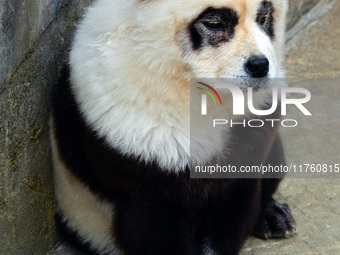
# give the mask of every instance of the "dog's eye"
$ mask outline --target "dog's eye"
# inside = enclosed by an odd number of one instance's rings
[[[259,22],[260,26],[262,26],[266,24],[267,20],[267,16],[262,16],[261,18],[260,16]]]
[[[225,27],[223,23],[220,22],[206,21],[202,23],[210,30],[215,31],[220,31],[224,32],[225,31]]]

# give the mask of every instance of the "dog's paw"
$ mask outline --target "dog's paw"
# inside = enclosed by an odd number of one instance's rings
[[[296,226],[295,221],[288,206],[288,205],[279,203],[273,199],[267,206],[260,217],[253,230],[253,234],[257,237],[263,239],[273,238],[288,237],[296,232]]]

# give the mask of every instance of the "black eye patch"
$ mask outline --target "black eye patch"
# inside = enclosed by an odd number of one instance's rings
[[[274,26],[274,19],[273,15],[274,11],[274,8],[272,3],[268,1],[262,1],[257,11],[257,14],[256,21],[266,34],[272,39],[275,37]]]
[[[226,8],[220,9],[209,8],[202,13],[190,24],[189,29],[190,36],[192,43],[194,49],[196,50],[202,48],[200,47],[211,45],[209,46],[217,47],[223,43],[230,41],[233,37],[235,32],[235,27],[237,26],[239,17],[235,11],[231,9]]]

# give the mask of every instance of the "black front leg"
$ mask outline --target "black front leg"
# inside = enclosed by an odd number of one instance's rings
[[[261,210],[260,217],[253,230],[253,234],[258,237],[262,239],[283,237],[296,232],[296,228],[295,221],[289,208],[287,204],[281,204],[273,199],[272,197],[276,190],[281,180],[282,173],[278,173],[277,179],[262,179],[262,183]],[[284,153],[281,141],[278,135],[275,141],[265,164],[266,165],[276,166],[285,165]]]
[[[239,252],[244,242],[251,233],[252,227],[253,227],[258,213],[260,200],[259,179],[235,179],[232,186],[224,196],[216,201],[216,204],[212,205],[210,214],[207,220],[208,226],[208,238],[210,247],[214,252],[205,254],[224,255],[237,255]]]

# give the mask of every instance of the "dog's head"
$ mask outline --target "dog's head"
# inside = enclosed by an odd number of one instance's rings
[[[286,5],[284,0],[265,1],[257,0],[235,0],[233,1],[213,1],[214,4],[202,10],[189,25],[187,33],[186,50],[188,63],[191,63],[194,72],[196,76],[214,78],[235,78],[240,77],[250,78],[277,77],[281,75],[281,70],[282,46],[284,38],[284,22]]]
[[[102,72],[122,75],[126,71],[126,76],[138,77],[129,83],[143,83],[141,77],[147,77],[149,85],[153,81],[159,84],[161,80],[169,85],[169,78],[179,83],[190,78],[261,78],[266,77],[270,78],[281,77],[285,74],[282,67],[285,19],[287,8],[287,0],[216,0],[212,1],[202,0],[128,0],[124,1],[112,0],[98,0],[88,13],[86,18],[78,31],[71,60],[84,73],[84,65],[92,71],[100,68]]]
[[[284,32],[285,28],[284,24],[287,7],[287,0],[219,0],[211,1],[193,0],[179,1],[165,0],[151,1],[141,1],[136,18],[138,24],[145,33],[149,40],[164,42],[168,44],[161,47],[163,54],[167,55],[164,51],[174,54],[171,50],[170,41],[175,41],[183,58],[183,61],[191,72],[191,77],[210,78],[260,78],[267,77],[271,78],[283,76],[282,63]]]

